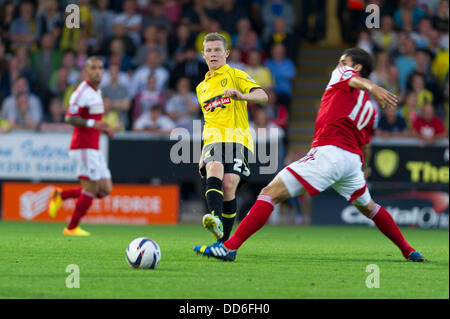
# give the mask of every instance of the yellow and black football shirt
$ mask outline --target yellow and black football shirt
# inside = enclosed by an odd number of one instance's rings
[[[261,87],[246,73],[241,70],[232,68],[227,64],[215,70],[211,76],[210,70],[206,73],[205,78],[196,88],[197,97],[201,106],[205,121],[203,133],[204,145],[215,143],[225,143],[229,142],[242,144],[252,152],[254,151],[253,139],[250,132],[247,109],[247,101],[239,101],[224,96],[225,89],[236,89],[244,94],[248,94],[252,89]]]

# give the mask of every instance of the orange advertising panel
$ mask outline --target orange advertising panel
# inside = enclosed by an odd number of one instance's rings
[[[154,186],[150,185],[134,185],[116,184],[108,197],[100,199],[95,199],[87,214],[83,217],[83,223],[104,223],[115,224],[119,223],[130,224],[174,224],[178,223],[179,201],[179,187],[175,185]],[[55,218],[51,218],[47,211],[50,194],[53,186],[60,187],[64,190],[79,187],[79,184],[56,183],[52,184],[40,183],[26,183],[4,182],[2,193],[2,215],[4,220],[49,221],[69,222],[75,207],[76,199],[66,199]]]

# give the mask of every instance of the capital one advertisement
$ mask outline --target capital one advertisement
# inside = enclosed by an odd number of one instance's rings
[[[83,219],[83,223],[130,224],[178,224],[179,202],[179,187],[175,185],[154,186],[150,185],[130,185],[114,185],[112,193],[107,197],[100,199],[95,199],[87,214]],[[3,220],[36,221],[45,221],[68,222],[74,212],[76,199],[66,199],[55,217],[51,218],[48,213],[48,205],[52,188],[56,186],[65,189],[80,188],[79,184],[65,183],[56,184],[7,182],[3,184],[2,199]]]
[[[408,227],[415,227],[427,229],[449,229],[449,196],[448,192],[442,191],[414,191],[395,191],[388,193],[373,192],[371,195],[374,201],[386,208],[398,225]],[[313,198],[313,205],[312,220],[313,224],[332,225],[362,225],[375,226],[373,222],[358,211],[356,207],[349,203],[342,197],[336,193],[331,191],[327,191],[318,195]]]

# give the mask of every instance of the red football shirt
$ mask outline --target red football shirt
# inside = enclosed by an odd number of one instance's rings
[[[427,122],[422,118],[424,117],[419,117],[415,120],[413,124],[413,128],[422,136],[425,138],[431,138],[438,134],[445,132],[445,127],[441,119],[436,116],[429,122]]]
[[[101,91],[87,81],[82,81],[70,96],[69,105],[66,115],[73,116],[79,116],[85,119],[101,120],[104,112],[104,108]],[[74,127],[72,138],[70,146],[70,150],[77,149],[99,149],[100,131],[96,129],[87,127]]]
[[[328,145],[334,145],[361,156],[361,160],[364,161],[362,150],[363,145],[370,143],[370,139],[374,131],[375,119],[377,112],[370,99],[369,95],[366,91],[352,88],[349,85],[349,80],[355,76],[361,76],[352,68],[347,66],[343,66],[335,69],[332,73],[331,79],[321,99],[321,105],[316,120],[312,147]]]

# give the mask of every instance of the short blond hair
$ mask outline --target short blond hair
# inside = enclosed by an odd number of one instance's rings
[[[216,32],[212,32],[205,35],[203,43],[203,49],[204,47],[206,42],[213,41],[220,41],[223,43],[225,51],[226,49],[227,51],[227,42],[224,36]]]

